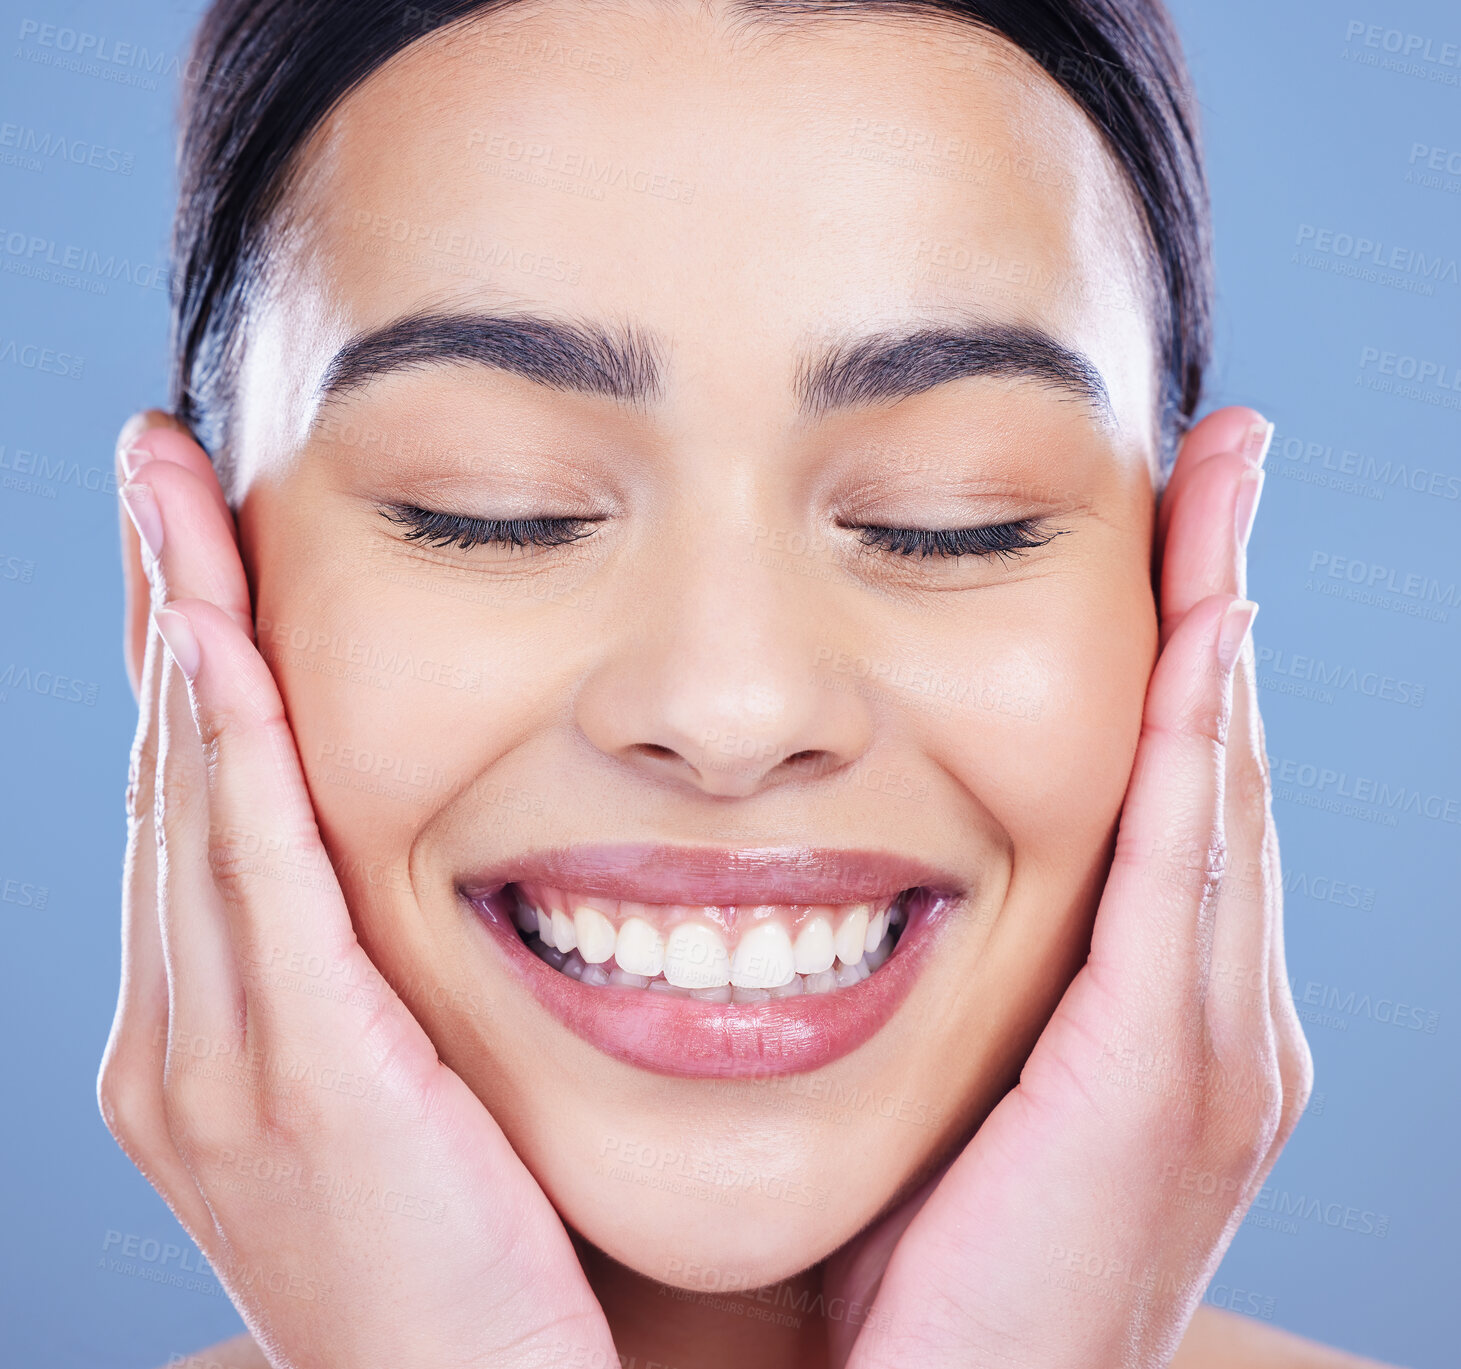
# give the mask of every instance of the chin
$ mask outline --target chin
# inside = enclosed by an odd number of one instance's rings
[[[1034,989],[1055,948],[1018,935],[990,942],[1008,886],[1004,877],[971,878],[884,853],[725,855],[702,848],[655,848],[652,878],[639,850],[578,848],[510,859],[453,874],[438,898],[417,902],[359,888],[349,897],[366,950],[429,1032],[442,1058],[479,1096],[570,1230],[624,1268],[669,1287],[706,1293],[759,1289],[794,1277],[823,1261],[913,1191],[989,1110],[1009,1083],[1007,1070],[1050,1005]],[[792,995],[741,985],[699,988],[661,981],[726,974],[721,957],[675,965],[674,929],[689,923],[722,936],[734,979],[796,984]],[[666,954],[650,963],[636,938],[619,964],[617,947],[631,920],[663,932]],[[753,965],[737,952],[749,943],[771,949]],[[1064,919],[1014,919],[1052,934]],[[593,977],[578,962],[611,967]]]
[[[701,1196],[637,1190],[631,1203],[605,1189],[559,1209],[570,1227],[608,1256],[642,1276],[676,1288],[705,1292],[730,1292],[751,1290],[787,1280],[818,1263],[862,1228],[871,1215],[856,1207],[833,1210],[836,1195],[822,1186],[817,1189],[824,1206],[803,1207],[795,1203],[740,1195]]]

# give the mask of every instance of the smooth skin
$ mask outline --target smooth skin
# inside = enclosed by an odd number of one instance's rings
[[[746,43],[707,6],[596,8],[553,2],[417,44],[347,98],[310,149],[273,288],[251,313],[226,495],[196,444],[141,417],[118,443],[129,513],[161,552],[151,561],[125,527],[129,660],[141,707],[131,795],[123,991],[99,1086],[107,1123],[199,1241],[275,1365],[615,1364],[615,1352],[689,1369],[814,1364],[1164,1364],[1308,1094],[1310,1067],[1283,973],[1278,869],[1248,648],[1230,675],[1218,644],[1242,639],[1243,553],[1268,428],[1252,410],[1222,409],[1189,433],[1161,506],[1155,497],[1154,366],[1131,206],[1094,133],[1047,77],[1000,45],[942,25],[815,23]],[[806,1106],[761,1084],[667,1079],[607,1058],[521,993],[452,891],[463,869],[552,841],[633,840],[892,847],[954,869],[972,890],[906,1003],[872,1040],[799,1084],[918,1105],[927,1124]],[[315,386],[338,345],[411,309],[450,305],[633,322],[665,343],[661,402],[636,409],[464,365],[401,372],[317,409]],[[1094,358],[1111,392],[1112,422],[1029,380],[980,378],[808,423],[795,416],[790,379],[809,341],[966,314],[1033,323]],[[530,553],[424,551],[378,515],[389,499],[497,518],[592,511],[604,521],[582,545]],[[910,564],[866,553],[848,523],[954,528],[1030,515],[1062,534],[1023,558]],[[619,1138],[823,1194],[819,1206],[615,1181],[596,1163]],[[918,694],[815,668],[819,652],[885,660],[988,687],[939,713]],[[565,193],[562,166],[662,171],[695,194]],[[841,1298],[789,1328],[746,1315],[755,1297],[713,1297],[708,1271],[735,1286]],[[333,651],[294,642],[364,644],[452,668],[443,675],[355,679]],[[881,127],[976,151],[978,173],[947,177],[891,152]],[[567,45],[616,55],[612,79],[522,56]],[[363,783],[344,754],[397,761],[426,784]],[[465,272],[451,243],[510,249],[511,265]],[[438,248],[389,250],[398,223],[428,227]],[[914,802],[848,779],[875,773],[905,780]],[[556,148],[556,181],[509,153]],[[756,529],[821,548],[789,562]],[[1193,1205],[1184,1175],[1212,1176],[1216,1197]],[[1235,1321],[1202,1308],[1193,1327]]]
[[[130,594],[153,609],[143,665],[130,814],[123,993],[100,1085],[107,1123],[203,1249],[257,1336],[199,1355],[223,1366],[614,1363],[614,1343],[560,1224],[491,1119],[364,958],[312,827],[307,792],[276,686],[250,640],[246,583],[207,456],[179,432],[124,433],[126,480],[159,516],[161,557],[153,563],[126,526]],[[1194,1303],[1298,1115],[1310,1067],[1285,993],[1279,923],[1265,914],[1277,875],[1244,603],[1233,592],[1243,573],[1232,518],[1238,489],[1255,466],[1242,452],[1205,450],[1252,430],[1251,410],[1214,413],[1187,439],[1164,522],[1193,535],[1175,539],[1162,576],[1169,639],[1154,677],[1114,869],[1098,915],[1092,953],[1012,1091],[937,1184],[832,1260],[828,1291],[875,1310],[861,1329],[831,1322],[831,1364],[1048,1364],[1345,1366],[1369,1363]],[[234,1196],[230,1156],[260,1149],[300,1173],[369,1176],[402,1192],[440,1197],[450,1220],[441,1224],[392,1223],[345,1240],[330,1217]],[[343,1004],[276,988],[268,949],[279,940],[352,970],[350,982],[370,987]],[[258,1062],[319,1061],[372,1083],[369,1104],[300,1084]],[[1176,1222],[1169,1176],[1191,1172],[1232,1181]],[[1265,993],[1235,993],[1209,967],[1224,960],[1280,965]],[[1135,1059],[1161,1060],[1150,1091],[1101,1064],[1114,1040]],[[250,854],[256,836],[316,876],[289,888]],[[1165,963],[1176,983],[1144,1012],[1153,963]],[[1073,1276],[1050,1278],[1056,1249],[1081,1252]],[[1217,868],[1257,871],[1264,887],[1216,879]],[[1189,865],[1172,852],[1210,852],[1215,864]],[[1084,1295],[1088,1256],[1098,1251],[1103,1265]]]

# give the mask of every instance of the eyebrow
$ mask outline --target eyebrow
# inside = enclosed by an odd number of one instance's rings
[[[1103,377],[1087,356],[1064,345],[1039,328],[1022,324],[973,323],[965,326],[919,328],[912,331],[879,333],[825,348],[798,367],[795,388],[804,411],[819,416],[838,409],[891,402],[914,396],[960,378],[987,376],[1029,380],[1087,404],[1105,424],[1114,424],[1114,413]]]
[[[431,312],[411,314],[349,341],[333,357],[319,384],[318,398],[321,403],[392,372],[453,363],[475,364],[521,376],[550,388],[603,396],[631,404],[641,404],[659,397],[662,385],[662,368],[653,339],[628,327],[618,329],[530,315]]]
[[[653,336],[626,325],[613,327],[528,314],[424,312],[408,315],[349,341],[334,355],[319,384],[318,404],[363,387],[380,376],[405,370],[449,364],[473,364],[514,374],[552,389],[597,395],[639,407],[663,397],[664,385],[663,351]],[[1109,393],[1098,369],[1088,358],[1032,325],[973,322],[950,327],[932,326],[882,332],[819,346],[799,359],[792,388],[803,414],[818,418],[837,410],[896,402],[961,378],[987,376],[1029,380],[1087,404],[1104,423],[1115,423]]]

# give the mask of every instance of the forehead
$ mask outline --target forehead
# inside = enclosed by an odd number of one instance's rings
[[[630,324],[669,341],[668,401],[747,411],[743,400],[791,392],[790,361],[809,341],[953,315],[1035,324],[1097,363],[1119,421],[1148,443],[1155,391],[1139,220],[1128,189],[1095,130],[1052,80],[1013,46],[948,18],[836,15],[744,18],[721,4],[552,1],[518,4],[413,42],[340,103],[305,148],[272,278],[283,283],[252,327],[242,395],[244,429],[285,442],[309,423],[312,397],[333,353],[349,339],[418,308],[520,309]],[[269,394],[267,418],[250,402],[249,389]]]

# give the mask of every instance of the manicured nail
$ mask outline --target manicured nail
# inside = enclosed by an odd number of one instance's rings
[[[151,560],[155,562],[160,556],[164,539],[163,524],[154,491],[146,483],[129,482],[121,487],[119,495],[139,537]]]
[[[1217,652],[1220,668],[1225,673],[1230,671],[1249,636],[1259,606],[1255,602],[1239,599],[1230,604],[1223,617],[1218,635]]]
[[[1246,549],[1255,519],[1260,495],[1266,478],[1263,470],[1254,468],[1244,471],[1240,477],[1236,496],[1234,512],[1235,531],[1239,550]]]
[[[118,449],[118,457],[125,480],[130,481],[142,466],[155,458],[153,453],[144,446],[140,446],[134,442]]]
[[[187,431],[175,417],[161,410],[150,409],[134,414],[122,428],[117,441],[117,453],[125,479],[131,479],[142,464],[155,458],[156,454],[148,449],[145,440],[148,433],[162,430]]]
[[[177,610],[162,608],[154,612],[153,617],[161,636],[186,679],[191,683],[197,672],[200,661],[200,653],[198,643],[187,618]]]
[[[1261,467],[1266,458],[1274,431],[1274,423],[1261,419],[1249,429],[1239,449],[1240,453],[1249,464],[1255,467]]]

